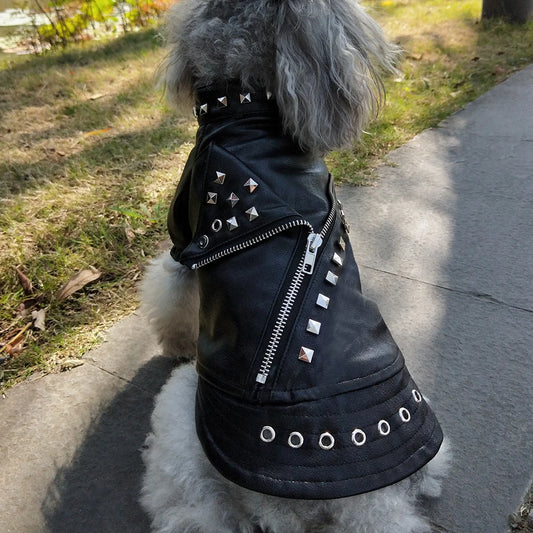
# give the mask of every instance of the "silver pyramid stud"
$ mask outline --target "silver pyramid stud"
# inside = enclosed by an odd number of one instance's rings
[[[324,309],[328,308],[330,302],[330,298],[320,293],[317,298],[316,305]]]
[[[340,248],[344,251],[345,251],[346,245],[344,238],[341,236],[339,239],[338,244]]]
[[[244,185],[244,186],[249,188],[249,192],[252,193],[253,193],[258,186],[258,183],[254,180],[251,177]]]
[[[234,193],[232,192],[228,198],[227,197],[227,201],[231,204],[231,207],[234,207],[239,201],[239,200],[238,196]]]
[[[207,113],[208,111],[208,104],[202,104],[200,107],[200,115],[203,115]]]
[[[299,360],[307,363],[311,363],[314,355],[314,350],[310,349],[311,348],[302,347],[299,354],[298,358]]]
[[[218,194],[214,192],[208,192],[207,195],[207,204],[211,204],[213,205],[217,204],[217,202]]]
[[[266,96],[267,100],[271,100],[273,95],[273,93],[272,92],[267,90],[266,92]]]
[[[227,107],[227,97],[225,96],[224,96],[217,98],[217,100],[220,103],[221,107]]]
[[[319,335],[321,326],[320,322],[309,319],[306,330],[307,331],[316,335]]]
[[[251,94],[249,93],[245,93],[247,94],[240,94],[240,103],[243,104],[247,103],[251,103]]]
[[[336,253],[335,252],[332,259],[333,263],[340,267],[342,267],[343,263],[343,259]]]
[[[237,217],[230,217],[232,218],[226,220],[227,226],[230,231],[232,231],[238,228],[238,224],[236,218]]]
[[[333,273],[330,271],[329,270],[326,276],[326,281],[332,285],[334,286],[337,285],[338,280],[338,276]]]
[[[195,118],[198,118],[198,110],[196,106],[194,106],[193,109],[193,114]]]
[[[259,215],[255,207],[251,207],[251,208],[245,211],[245,213],[248,217],[249,221],[252,221],[256,219]]]
[[[218,171],[216,171],[217,178],[214,181],[214,183],[218,184],[223,185],[226,178],[226,174]]]

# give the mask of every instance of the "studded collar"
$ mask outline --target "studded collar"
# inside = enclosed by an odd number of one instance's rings
[[[238,81],[230,81],[224,84],[202,87],[195,91],[195,104],[193,108],[193,114],[197,119],[199,124],[203,125],[215,120],[225,119],[229,117],[233,119],[246,116],[261,115],[278,117],[278,110],[271,89],[258,89],[242,88]]]

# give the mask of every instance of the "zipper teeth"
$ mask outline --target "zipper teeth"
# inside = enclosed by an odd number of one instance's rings
[[[266,380],[273,362],[274,356],[276,352],[287,321],[304,278],[305,274],[303,269],[305,253],[300,260],[295,276],[292,281],[281,307],[268,344],[263,359],[258,375],[259,380],[261,376]]]
[[[330,211],[322,230],[320,233],[320,238],[324,239],[335,217],[337,205],[339,203],[335,200]]]
[[[305,252],[304,252],[290,286],[281,307],[268,344],[257,376],[256,381],[260,383],[265,383],[270,371],[275,355],[289,316],[305,276],[304,270]],[[334,201],[322,230],[319,235],[324,238],[333,222],[336,213],[337,201]]]
[[[234,253],[259,243],[287,230],[299,226],[308,226],[312,232],[312,227],[306,220],[296,220],[284,224],[241,243],[230,247],[223,250],[192,265],[191,269],[197,269]]]

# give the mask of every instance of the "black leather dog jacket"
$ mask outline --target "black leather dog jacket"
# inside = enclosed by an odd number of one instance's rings
[[[284,497],[312,499],[338,498],[369,491],[397,482],[423,467],[437,452],[443,439],[439,424],[407,370],[403,356],[391,336],[375,304],[362,296],[358,271],[348,236],[348,227],[323,160],[300,149],[290,137],[282,133],[277,108],[267,92],[238,91],[230,84],[198,91],[196,111],[200,123],[196,145],[190,155],[169,214],[169,229],[173,242],[172,257],[198,272],[200,291],[200,325],[197,366],[199,377],[196,406],[197,433],[208,458],[225,477],[249,489]]]

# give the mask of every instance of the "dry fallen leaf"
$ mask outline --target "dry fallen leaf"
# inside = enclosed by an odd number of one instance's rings
[[[0,348],[0,353],[4,352],[12,356],[17,354],[22,351],[22,346],[26,337],[26,332],[32,324],[30,323],[20,330]]]
[[[33,311],[31,315],[33,320],[34,320],[34,328],[44,331],[46,330],[45,323],[46,313],[45,309],[39,309],[41,310]]]
[[[82,270],[76,274],[57,292],[56,297],[57,300],[62,301],[70,296],[77,291],[81,289],[89,283],[96,280],[101,276],[101,272],[92,266],[87,269]]]
[[[95,130],[88,132],[85,133],[86,136],[90,136],[99,135],[107,132],[111,130],[111,128],[107,127],[109,128],[98,129],[100,130]]]
[[[24,346],[23,348],[23,343],[20,343],[12,348],[9,353],[10,357],[14,357],[18,355],[23,352]]]
[[[20,283],[22,287],[25,294],[28,295],[33,293],[33,288],[31,280],[22,272],[19,268],[15,267],[16,272]]]

